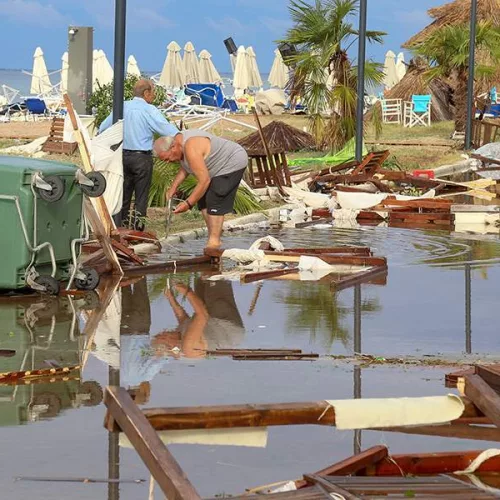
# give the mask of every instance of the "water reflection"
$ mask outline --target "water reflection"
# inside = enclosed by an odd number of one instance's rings
[[[82,350],[83,344],[76,311],[87,306],[86,301],[75,301],[69,298],[42,298],[17,300],[3,297],[0,300],[0,324],[4,334],[0,338],[0,426],[18,425],[56,417],[66,410],[83,406],[95,406],[101,403],[103,395],[101,386],[93,380],[82,381]]]

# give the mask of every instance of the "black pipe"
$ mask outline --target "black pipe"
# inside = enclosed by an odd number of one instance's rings
[[[363,135],[364,105],[365,83],[365,69],[366,47],[367,12],[367,0],[360,0],[359,23],[358,56],[357,106],[356,115],[356,140],[355,157],[356,161],[361,162],[363,154]]]
[[[125,72],[125,50],[126,28],[126,0],[115,0],[115,24],[114,57],[114,71],[113,94],[113,123],[115,123],[123,118],[124,86]]]
[[[471,0],[470,25],[469,57],[469,63],[467,95],[467,111],[466,122],[465,145],[465,150],[470,150],[472,146],[472,128],[474,108],[474,101],[473,103],[474,94],[475,57],[476,34],[477,18],[477,0]]]

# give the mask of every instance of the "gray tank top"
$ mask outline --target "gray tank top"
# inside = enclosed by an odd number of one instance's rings
[[[241,170],[247,167],[248,163],[248,157],[246,152],[243,147],[236,143],[197,129],[182,131],[183,138],[183,149],[189,139],[195,137],[204,137],[209,139],[211,143],[211,147],[209,155],[205,160],[206,165],[209,172],[210,178],[218,176],[225,175]],[[183,169],[190,174],[193,173],[187,161],[183,158],[180,163]]]

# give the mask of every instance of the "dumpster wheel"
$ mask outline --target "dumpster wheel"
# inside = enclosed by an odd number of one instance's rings
[[[84,184],[80,184],[80,188],[82,189],[83,193],[90,197],[98,197],[105,193],[106,187],[106,179],[103,174],[94,171],[84,175],[94,184],[91,186]]]
[[[75,278],[75,284],[76,288],[80,290],[93,290],[99,285],[100,277],[96,270],[92,268],[82,268],[79,272],[84,274],[86,278]]]
[[[60,283],[54,278],[50,276],[39,276],[33,281],[37,284],[45,288],[44,292],[50,295],[58,295],[60,290]]]
[[[50,185],[52,189],[50,191],[40,188],[35,188],[37,192],[41,199],[50,203],[57,202],[63,197],[65,189],[64,181],[61,177],[55,176],[45,176],[43,179],[46,183]]]

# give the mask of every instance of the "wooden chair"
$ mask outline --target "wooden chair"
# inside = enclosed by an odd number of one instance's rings
[[[381,99],[382,115],[383,123],[394,123],[401,124],[403,120],[403,108],[402,99],[386,99]]]
[[[271,158],[269,158],[265,155],[249,155],[249,163],[247,171],[247,183],[253,188],[276,187],[280,187],[284,186],[291,187],[291,177],[285,152],[272,153]]]
[[[405,102],[404,111],[404,126],[410,128],[419,125],[430,127],[431,123],[431,102],[432,98],[431,95],[413,95],[411,102]]]
[[[49,137],[42,147],[42,151],[48,153],[65,154],[72,155],[76,150],[78,146],[76,142],[72,143],[64,142],[63,138],[64,136],[64,118],[58,117],[53,119],[50,132]]]

